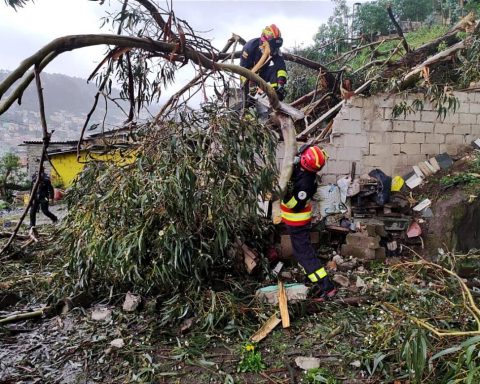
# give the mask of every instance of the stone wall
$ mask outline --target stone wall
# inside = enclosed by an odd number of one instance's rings
[[[367,98],[357,97],[348,101],[334,119],[330,142],[323,144],[330,156],[328,163],[323,172],[323,182],[335,182],[338,177],[349,173],[354,160],[357,164],[357,174],[365,173],[375,168],[379,168],[389,175],[403,175],[411,170],[411,166],[444,152],[454,155],[464,146],[480,136],[480,93],[455,93],[461,104],[456,112],[448,114],[445,119],[438,119],[436,110],[431,104],[425,103],[423,111],[392,119],[393,106],[403,100],[397,96],[379,95]],[[416,96],[410,96],[411,102]]]
[[[30,180],[33,174],[38,171],[39,163],[41,157],[43,146],[42,142],[27,142],[23,144],[26,148],[27,160],[27,172],[28,180]],[[60,150],[65,149],[67,144],[63,142],[60,143],[52,142],[49,145],[49,151]],[[44,161],[44,166],[46,171],[50,176],[52,173],[52,169],[51,165],[48,161]]]

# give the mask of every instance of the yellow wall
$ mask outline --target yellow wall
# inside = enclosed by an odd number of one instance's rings
[[[127,153],[118,151],[106,154],[97,154],[90,152],[81,151],[79,159],[77,160],[77,152],[65,153],[61,153],[49,155],[50,160],[54,167],[52,171],[52,183],[61,182],[64,187],[69,187],[73,182],[76,177],[83,169],[86,164],[90,161],[100,161],[113,162],[119,165],[124,165],[133,163],[135,159],[135,152],[131,151]]]

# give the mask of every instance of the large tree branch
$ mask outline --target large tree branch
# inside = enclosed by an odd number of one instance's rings
[[[0,97],[2,97],[8,89],[28,71],[31,66],[41,63],[47,57],[55,51],[57,55],[63,52],[69,51],[86,47],[98,45],[114,45],[118,47],[125,47],[136,48],[155,53],[171,53],[176,51],[176,44],[156,41],[143,38],[103,34],[97,35],[73,35],[57,38],[26,59],[0,83]],[[274,90],[259,76],[247,69],[237,65],[218,63],[208,58],[205,54],[186,47],[183,53],[184,57],[205,68],[216,71],[226,71],[238,74],[256,83],[267,95],[273,109],[279,110],[279,100]]]

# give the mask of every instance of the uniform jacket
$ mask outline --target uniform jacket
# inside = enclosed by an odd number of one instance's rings
[[[291,179],[289,183],[290,185],[286,194],[282,201],[281,207],[282,213],[282,218],[283,222],[289,225],[296,226],[306,225],[311,222],[312,208],[309,201],[315,193],[317,188],[316,181],[316,173],[305,171],[298,164],[294,168]]]
[[[286,70],[286,65],[284,60],[280,53],[272,56],[259,71],[259,76],[274,87],[276,87],[279,82],[285,84],[287,75]],[[244,46],[240,60],[240,65],[245,68],[250,69],[259,61],[262,55],[262,52],[260,48],[261,43],[260,38],[256,38],[247,42]]]

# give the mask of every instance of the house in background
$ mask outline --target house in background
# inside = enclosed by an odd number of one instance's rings
[[[120,128],[122,129],[113,130],[91,135],[84,140],[77,159],[77,149],[78,141],[74,140],[64,141],[51,141],[47,153],[48,161],[45,162],[45,170],[51,175],[52,183],[56,186],[69,187],[88,163],[94,161],[114,162],[120,166],[133,163],[136,157],[136,149],[134,137],[130,128]],[[26,147],[27,171],[29,179],[38,169],[38,164],[40,159],[43,146],[42,140],[23,141],[22,146]]]

